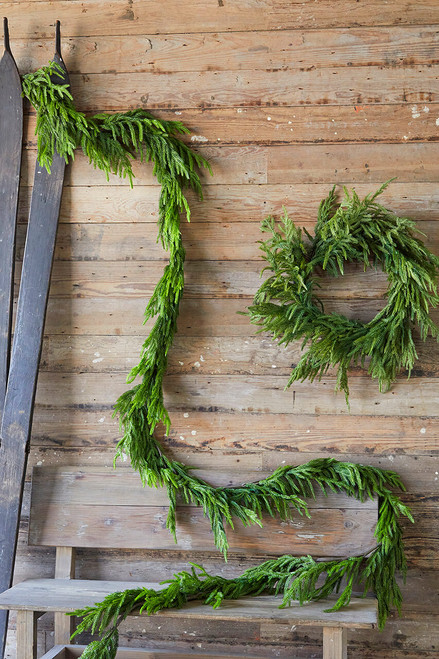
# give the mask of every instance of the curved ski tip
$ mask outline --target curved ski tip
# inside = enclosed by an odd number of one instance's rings
[[[59,20],[57,20],[56,23],[56,27],[55,48],[55,52],[61,59],[61,24]]]
[[[10,47],[9,36],[8,20],[5,16],[3,20],[4,30],[4,48],[7,52],[11,53]]]

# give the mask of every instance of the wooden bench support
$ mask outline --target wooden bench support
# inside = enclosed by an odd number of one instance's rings
[[[69,547],[57,547],[56,552],[55,578],[60,579],[74,579],[75,575],[75,548]],[[70,643],[70,639],[74,629],[74,619],[65,615],[63,612],[55,612],[54,627],[54,639],[56,645],[66,645]]]
[[[17,610],[17,626],[16,630],[17,642],[17,659],[37,659],[37,618],[41,615],[39,612],[23,610]]]
[[[347,659],[347,632],[346,628],[334,627],[323,627],[323,659]]]

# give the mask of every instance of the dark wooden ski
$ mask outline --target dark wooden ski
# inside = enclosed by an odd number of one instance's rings
[[[5,51],[0,63],[0,97],[1,101],[0,114],[0,419],[3,409],[9,366],[13,293],[14,260],[16,225],[22,143],[23,127],[23,104],[21,83],[19,73],[11,52],[9,44],[8,21],[4,18],[4,43]]]
[[[17,313],[7,387],[0,435],[1,439],[0,454],[0,592],[10,587],[12,581],[25,473],[29,448],[35,394],[53,257],[64,178],[65,160],[55,153],[50,174],[37,163],[36,167],[22,271]],[[54,59],[63,69],[65,75],[57,77],[57,82],[69,85],[69,78],[60,53],[60,27],[57,21],[56,36],[56,51]]]
[[[12,317],[15,245],[17,212],[23,131],[23,104],[21,83],[19,73],[10,49],[7,18],[4,18],[4,53],[0,63],[0,97],[1,101],[0,114],[0,420],[2,417],[9,369]],[[8,615],[8,611],[0,611],[0,658],[4,655]],[[3,590],[2,572],[0,569],[0,590]]]

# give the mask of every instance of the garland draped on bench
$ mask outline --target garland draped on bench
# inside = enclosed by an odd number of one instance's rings
[[[144,322],[155,317],[155,323],[143,346],[139,363],[130,373],[127,381],[141,380],[119,398],[114,413],[119,415],[123,436],[118,444],[116,457],[127,453],[145,485],[156,487],[166,486],[169,497],[168,527],[175,536],[177,499],[201,506],[211,524],[216,546],[227,557],[226,524],[232,528],[236,517],[244,524],[262,524],[263,514],[276,515],[288,520],[296,513],[309,516],[305,498],[314,496],[314,490],[343,492],[362,501],[369,497],[380,497],[379,517],[375,533],[377,546],[366,555],[322,562],[306,557],[285,556],[275,561],[268,561],[232,580],[209,575],[200,566],[193,566],[191,572],[178,573],[161,592],[143,589],[110,595],[100,604],[75,613],[84,617],[77,631],[100,631],[104,636],[88,647],[83,656],[89,659],[114,659],[117,647],[117,625],[134,609],[139,608],[149,613],[165,608],[182,606],[189,599],[199,599],[218,607],[223,599],[270,592],[283,594],[282,607],[295,598],[301,602],[323,598],[335,591],[341,592],[332,611],[349,603],[354,583],[360,581],[365,593],[372,588],[378,599],[380,628],[384,626],[390,607],[401,607],[401,593],[396,580],[397,571],[405,574],[406,566],[399,517],[413,518],[393,489],[405,490],[399,476],[391,471],[327,459],[314,460],[304,465],[278,467],[272,475],[257,482],[229,488],[212,486],[192,474],[191,468],[164,455],[152,432],[161,420],[169,433],[170,421],[163,399],[163,380],[166,370],[168,353],[173,341],[184,283],[183,267],[185,255],[180,229],[180,213],[191,216],[184,190],[191,188],[201,197],[201,184],[195,166],[210,169],[206,160],[178,139],[177,135],[189,132],[181,122],[159,120],[143,110],[112,114],[99,114],[88,118],[74,107],[68,87],[54,84],[50,78],[57,66],[52,64],[23,78],[23,93],[37,110],[38,159],[49,171],[55,149],[67,160],[73,159],[76,148],[81,148],[95,167],[133,181],[132,160],[136,157],[153,163],[153,172],[160,184],[158,235],[164,249],[169,250],[169,260],[146,308]],[[317,587],[317,578],[324,576],[323,585]]]

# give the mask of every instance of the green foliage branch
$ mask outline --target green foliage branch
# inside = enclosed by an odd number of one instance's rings
[[[115,659],[118,642],[118,626],[132,612],[153,614],[165,609],[180,608],[190,601],[198,600],[217,609],[224,599],[237,599],[248,596],[269,595],[282,595],[280,609],[297,600],[301,606],[305,602],[326,599],[335,592],[338,596],[327,611],[336,611],[350,603],[354,588],[363,587],[363,597],[371,590],[375,592],[378,601],[379,627],[383,628],[391,608],[395,606],[400,613],[402,598],[396,577],[399,570],[405,579],[406,567],[400,518],[405,517],[413,521],[410,511],[395,493],[395,489],[405,490],[400,477],[394,472],[373,467],[337,461],[331,458],[318,459],[296,467],[286,466],[276,470],[269,479],[284,480],[285,491],[292,491],[303,496],[315,496],[315,491],[344,492],[362,501],[375,497],[379,497],[379,512],[375,535],[377,545],[366,554],[339,559],[317,561],[310,556],[295,557],[287,555],[267,561],[246,571],[237,578],[229,579],[208,574],[204,568],[192,564],[191,572],[183,571],[161,584],[165,588],[155,589],[142,587],[108,595],[102,602],[76,611],[71,614],[83,618],[74,635],[84,632],[101,633],[101,638],[92,642],[82,656],[87,659]]]
[[[260,287],[249,310],[250,319],[284,345],[301,339],[305,352],[291,374],[287,387],[296,381],[321,379],[331,367],[337,369],[336,390],[343,390],[349,403],[348,369],[356,365],[366,366],[370,375],[378,380],[380,392],[388,389],[401,369],[407,369],[409,377],[417,356],[412,330],[417,326],[423,341],[429,334],[438,339],[439,329],[429,316],[429,309],[439,304],[437,289],[439,259],[413,233],[417,226],[412,220],[398,216],[375,201],[388,185],[389,181],[361,201],[355,191],[350,195],[346,188],[343,203],[336,204],[335,187],[320,204],[314,237],[305,230],[307,241],[286,212],[279,224],[270,216],[262,223],[262,230],[272,235],[260,245],[268,265],[263,269],[272,273]],[[361,262],[366,270],[370,265],[379,266],[388,276],[387,301],[385,307],[368,323],[349,319],[338,313],[326,314],[315,290],[318,285],[317,267],[333,276],[343,275],[345,262]]]
[[[56,84],[54,77],[59,71],[55,63],[23,79],[23,93],[37,110],[38,159],[49,171],[56,150],[67,162],[80,147],[94,166],[109,174],[114,173],[133,182],[132,162],[134,158],[153,162],[155,175],[161,186],[159,206],[159,239],[170,254],[169,262],[146,308],[145,320],[156,319],[142,349],[140,363],[132,370],[128,379],[130,383],[139,377],[141,381],[120,397],[115,406],[115,413],[119,414],[123,436],[117,447],[117,456],[129,455],[133,466],[148,486],[166,486],[169,497],[168,527],[174,535],[177,499],[201,506],[211,524],[216,545],[227,556],[226,526],[233,528],[235,518],[246,524],[262,524],[263,514],[276,515],[288,520],[294,513],[309,516],[306,498],[315,496],[315,490],[343,492],[360,500],[377,496],[380,502],[379,517],[375,533],[377,546],[365,556],[320,562],[308,557],[283,557],[246,571],[240,578],[230,580],[208,575],[203,568],[193,566],[192,571],[179,573],[160,592],[145,588],[109,596],[100,604],[76,613],[84,618],[77,632],[89,629],[103,633],[101,640],[90,645],[83,656],[104,659],[116,657],[118,624],[133,610],[139,608],[149,613],[181,605],[195,598],[218,607],[222,599],[267,593],[283,593],[283,606],[295,598],[302,602],[322,598],[343,588],[332,610],[349,603],[355,579],[364,585],[364,593],[373,588],[378,598],[380,627],[384,624],[391,606],[401,607],[401,594],[396,581],[396,572],[406,570],[399,516],[411,518],[410,511],[392,491],[404,488],[398,475],[390,471],[328,459],[314,460],[304,465],[280,467],[270,476],[257,482],[230,488],[215,487],[193,475],[191,468],[165,456],[152,432],[161,420],[168,431],[171,423],[163,401],[163,379],[166,369],[168,352],[173,340],[184,281],[184,253],[179,224],[182,211],[189,221],[190,211],[184,192],[187,187],[201,195],[201,185],[195,167],[209,167],[208,163],[177,138],[188,130],[179,122],[160,121],[142,110],[88,117],[75,109],[68,86]],[[323,586],[317,586],[317,580],[323,574]]]

